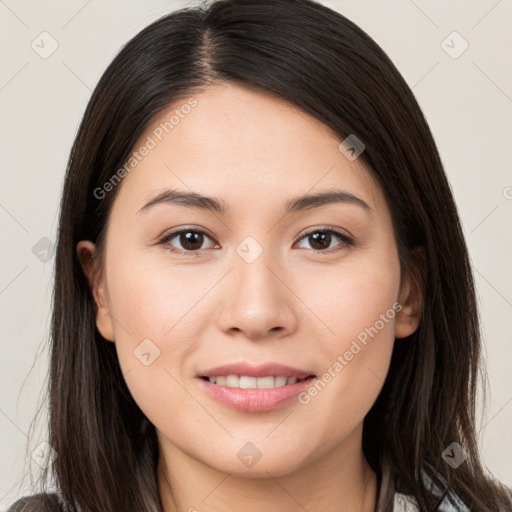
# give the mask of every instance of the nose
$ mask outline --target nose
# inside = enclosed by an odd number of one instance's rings
[[[237,255],[234,255],[234,267],[228,275],[217,326],[224,332],[231,335],[239,332],[248,339],[255,340],[284,337],[293,333],[297,327],[297,312],[295,308],[298,302],[292,291],[293,287],[289,282],[291,278],[287,272],[283,271],[274,261],[272,266],[272,257],[264,251],[255,261],[249,263]]]

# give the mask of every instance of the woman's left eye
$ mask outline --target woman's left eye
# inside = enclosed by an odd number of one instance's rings
[[[210,236],[202,230],[190,229],[183,229],[169,234],[162,239],[160,243],[166,245],[171,252],[181,254],[199,254],[206,239],[212,240]],[[316,229],[303,235],[299,240],[308,240],[310,245],[309,249],[317,253],[321,253],[332,252],[332,243],[336,238],[342,242],[335,245],[335,251],[353,245],[353,240],[346,235],[332,229]],[[176,248],[170,243],[173,239],[177,239],[178,243],[181,244],[182,249]]]
[[[344,247],[348,247],[353,245],[353,240],[346,235],[332,229],[316,229],[302,236],[300,240],[312,240],[312,245],[310,241],[310,248],[316,252],[334,252],[329,249],[332,249],[331,243],[336,237],[343,242],[336,245],[334,251],[340,250]]]

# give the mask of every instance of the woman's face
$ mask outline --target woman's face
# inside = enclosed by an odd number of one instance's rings
[[[391,217],[382,192],[358,159],[339,149],[340,141],[325,125],[280,99],[232,85],[217,85],[175,103],[153,123],[132,149],[138,152],[121,184],[108,221],[103,273],[95,274],[87,266],[98,305],[97,327],[106,339],[114,341],[125,380],[137,404],[156,428],[163,453],[178,459],[186,457],[226,473],[259,476],[284,474],[313,463],[332,452],[352,454],[361,449],[362,421],[377,397],[387,373],[395,337],[409,336],[419,324],[411,304],[415,291],[406,275],[400,289],[400,268]],[[203,377],[216,367],[240,363],[253,367],[270,363],[295,368],[298,374],[315,375],[304,384],[283,384],[283,378],[255,380],[250,368],[214,369],[218,376],[233,374],[249,377],[208,384]],[[322,201],[296,198],[339,191],[338,200]],[[78,249],[84,263],[95,247],[89,242],[80,242]],[[213,198],[173,201],[170,191]],[[266,371],[276,377],[287,377],[286,369],[274,368]]]

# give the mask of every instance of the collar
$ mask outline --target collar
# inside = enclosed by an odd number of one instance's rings
[[[397,480],[393,475],[389,463],[383,461],[380,475],[377,502],[377,512],[419,512],[418,504],[414,496],[397,489]],[[441,488],[433,483],[432,479],[423,471],[423,479],[428,489],[439,498],[443,497],[436,510],[440,512],[472,512],[451,489],[444,493],[448,486],[447,482],[438,472],[434,470],[436,475],[442,483],[445,488]]]

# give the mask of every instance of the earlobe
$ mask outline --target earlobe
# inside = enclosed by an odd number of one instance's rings
[[[99,331],[104,338],[110,341],[114,341],[115,339],[112,318],[108,304],[104,283],[101,272],[97,265],[94,255],[96,248],[93,242],[83,240],[78,243],[76,247],[77,255],[84,273],[88,281],[90,290],[95,303],[96,325]]]
[[[401,287],[398,301],[403,308],[397,314],[395,326],[395,338],[404,338],[414,333],[417,329],[420,323],[422,315],[422,293],[421,280],[418,274],[417,266],[405,275]]]

